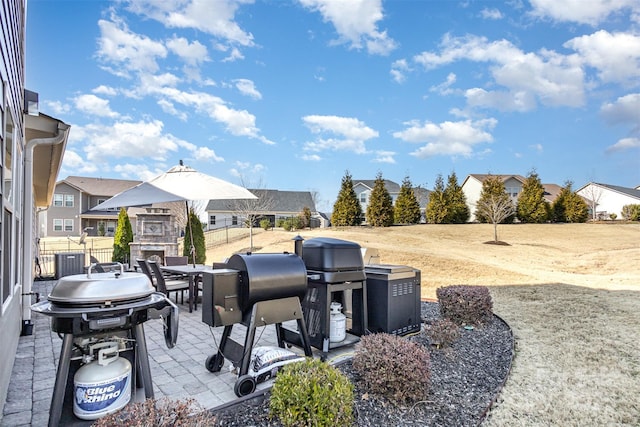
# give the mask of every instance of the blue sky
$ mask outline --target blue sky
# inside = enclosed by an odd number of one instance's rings
[[[640,186],[640,3],[636,0],[515,0],[511,1],[397,0],[281,0],[73,1],[28,0],[26,86],[40,95],[40,111],[72,125],[60,179],[70,175],[147,180],[177,164],[180,159],[197,170],[249,187],[317,191],[320,209],[330,212],[346,170],[356,179],[373,179],[378,172],[399,184],[407,175],[414,184],[432,188],[438,174],[457,173],[460,184],[469,173],[526,174],[534,169],[544,183],[574,182],[574,190],[591,181],[631,187]]]

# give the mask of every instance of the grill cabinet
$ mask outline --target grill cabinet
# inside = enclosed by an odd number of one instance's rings
[[[324,359],[330,349],[352,344],[359,341],[359,337],[367,332],[367,298],[366,279],[360,246],[356,243],[332,238],[315,238],[304,241],[302,245],[302,257],[307,270],[307,290],[302,303],[302,307],[310,342],[312,346],[322,351]],[[346,338],[341,342],[330,342],[330,306],[333,301],[341,303],[344,308],[347,319],[347,331]],[[296,345],[296,336],[287,330],[284,339]],[[347,298],[350,293],[351,301]]]
[[[420,288],[421,276],[420,270],[400,265],[374,264],[365,266],[368,309],[368,327],[373,334],[381,332],[398,335],[403,335],[419,331],[421,326]]]

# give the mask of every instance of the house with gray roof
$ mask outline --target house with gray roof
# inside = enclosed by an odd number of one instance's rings
[[[70,176],[65,179],[56,183],[52,202],[49,208],[39,215],[40,237],[53,236],[79,236],[86,228],[89,235],[97,235],[100,225],[103,224],[107,236],[112,236],[116,228],[119,210],[115,209],[96,211],[90,211],[91,208],[119,193],[140,184],[141,181]],[[133,228],[136,221],[132,221]]]
[[[259,198],[255,200],[210,200],[206,208],[207,214],[207,230],[213,230],[221,228],[243,226],[248,217],[260,218],[254,222],[254,226],[263,218],[269,219],[272,225],[277,224],[278,220],[290,218],[299,215],[305,207],[310,208],[313,218],[318,216],[313,198],[310,191],[289,191],[266,189],[248,189]]]
[[[622,219],[622,209],[625,205],[640,204],[640,189],[619,186],[600,183],[590,182],[576,191],[577,194],[581,196],[587,201],[592,219],[611,219],[611,214],[615,214],[617,219]]]

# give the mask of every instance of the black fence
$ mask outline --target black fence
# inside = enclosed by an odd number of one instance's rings
[[[39,254],[35,261],[35,277],[38,279],[50,278],[56,276],[56,258],[57,254],[59,262],[59,255],[70,254],[84,254],[84,264],[86,266],[92,263],[107,263],[112,262],[113,250],[112,248],[99,249],[88,248],[84,250],[80,249],[56,250],[52,250],[40,249]]]

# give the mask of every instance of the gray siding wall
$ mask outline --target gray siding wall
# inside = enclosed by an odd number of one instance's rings
[[[0,185],[0,252],[0,277],[1,282],[0,321],[0,374],[0,412],[4,406],[22,323],[21,310],[22,277],[20,268],[21,258],[20,250],[23,246],[23,234],[20,229],[22,222],[27,215],[34,214],[22,212],[24,205],[21,201],[24,174],[22,160],[25,146],[23,118],[25,46],[26,1],[22,0],[2,1],[0,8],[0,78],[4,85],[4,95],[0,96],[2,119],[0,126],[0,182],[4,183],[9,174],[5,166],[8,161],[6,143],[10,141],[5,130],[6,121],[9,116],[15,125],[12,133],[14,146],[11,164],[11,176],[13,187],[19,194],[8,200],[8,192]],[[32,197],[29,190],[26,197]]]

